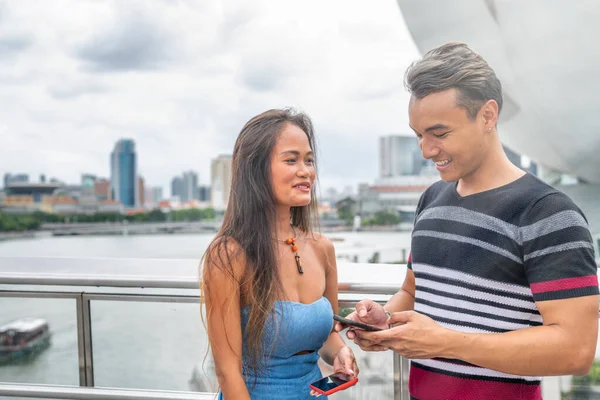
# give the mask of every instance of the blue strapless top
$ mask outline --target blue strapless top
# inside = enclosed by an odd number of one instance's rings
[[[243,353],[244,375],[252,400],[305,400],[314,399],[310,394],[309,384],[321,378],[322,374],[317,363],[319,358],[318,351],[329,337],[333,327],[333,312],[331,304],[326,297],[322,297],[318,300],[309,304],[285,301],[275,301],[274,311],[267,321],[263,335],[264,348],[267,352],[263,370],[257,377],[253,372],[245,363],[248,352],[247,347],[247,336],[244,332],[248,322],[250,307],[244,307],[241,311],[241,322],[243,334]],[[307,354],[293,355],[307,350],[312,352]],[[222,393],[218,398],[223,399]],[[319,399],[327,398],[322,395]]]

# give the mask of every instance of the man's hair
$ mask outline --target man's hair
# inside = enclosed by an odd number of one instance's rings
[[[502,89],[501,84],[494,71],[482,57],[463,43],[447,43],[426,53],[421,60],[414,62],[407,70],[405,74],[405,87],[416,99],[421,99],[430,94],[440,92],[454,88],[458,91],[457,105],[465,109],[470,119],[475,119],[480,108],[488,100],[495,100],[498,105],[498,113],[502,108]]]

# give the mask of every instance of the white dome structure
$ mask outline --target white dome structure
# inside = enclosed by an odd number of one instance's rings
[[[512,149],[547,167],[570,174],[592,183],[600,183],[600,46],[598,42],[600,35],[600,0],[580,0],[575,3],[567,0],[539,0],[517,1],[487,0],[397,0],[404,18],[417,46],[422,53],[449,41],[465,42],[485,58],[496,72],[503,85],[504,105],[499,124],[499,130],[503,143]]]

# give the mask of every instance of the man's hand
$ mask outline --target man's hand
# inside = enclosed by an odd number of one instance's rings
[[[385,311],[381,305],[370,300],[366,299],[359,302],[356,306],[356,310],[347,316],[345,318],[384,329],[388,329],[387,316]],[[383,351],[387,349],[362,339],[356,335],[357,328],[350,327],[346,335],[349,339],[354,341],[363,351]],[[335,331],[340,332],[349,327],[337,321],[334,326]]]
[[[403,356],[412,359],[426,359],[438,357],[444,357],[447,352],[447,348],[453,334],[459,334],[443,327],[438,324],[430,318],[426,316],[413,311],[393,313],[388,322],[393,325],[399,324],[399,325],[387,330],[375,332],[356,331],[356,335],[363,341],[369,343],[373,346],[378,346],[383,348],[390,349]]]

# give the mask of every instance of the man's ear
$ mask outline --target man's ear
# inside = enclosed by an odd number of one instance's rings
[[[499,108],[497,102],[494,100],[489,100],[482,106],[480,114],[483,117],[486,128],[492,128],[496,126],[499,115]]]

